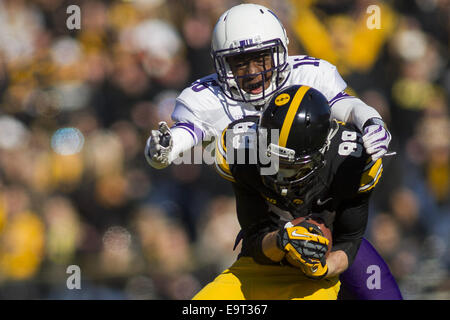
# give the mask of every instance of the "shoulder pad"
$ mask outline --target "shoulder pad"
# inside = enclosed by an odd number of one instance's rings
[[[325,60],[308,56],[301,55],[297,56],[289,56],[289,63],[291,66],[291,72],[292,82],[310,86],[318,90],[329,100],[333,98],[347,87],[346,83],[342,78],[334,65]]]
[[[348,124],[340,123],[338,130],[336,134],[331,141],[330,148],[326,155],[327,161],[331,162],[331,171],[333,175],[332,179],[334,183],[340,186],[340,190],[349,195],[356,193],[364,193],[373,189],[379,181],[383,171],[382,160],[372,161],[371,157],[365,151],[362,141],[361,134],[357,128],[352,124]]]
[[[232,172],[233,164],[237,163],[244,164],[256,164],[257,159],[256,144],[257,135],[256,128],[259,120],[259,116],[248,116],[233,122],[224,129],[219,139],[216,140],[216,147],[215,151],[216,157],[216,169],[221,176],[226,179],[235,182]]]
[[[383,169],[382,159],[381,158],[375,161],[369,158],[366,165],[363,170],[360,180],[360,185],[358,189],[358,193],[364,193],[369,191],[373,189],[378,183],[382,175]]]

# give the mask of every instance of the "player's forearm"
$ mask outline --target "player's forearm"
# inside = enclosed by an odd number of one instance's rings
[[[346,122],[350,122],[354,124],[362,131],[363,127],[367,120],[371,118],[381,118],[381,116],[374,108],[369,106],[365,103],[356,97],[349,96],[332,103],[331,111],[331,116],[336,119],[342,121]]]
[[[277,244],[277,235],[278,231],[275,231],[270,233],[266,234],[262,241],[262,248],[264,255],[274,262],[280,262],[285,256],[285,252],[278,247]]]
[[[328,268],[328,272],[326,277],[333,277],[338,275],[344,272],[348,267],[348,258],[346,253],[342,250],[337,250],[330,253],[326,260]],[[264,255],[274,262],[278,262],[282,260],[285,256],[285,252],[277,247],[277,234],[278,230],[273,232],[269,233],[263,238],[262,247]]]
[[[183,128],[179,127],[171,128],[173,140],[173,147],[169,157],[170,164],[174,160],[178,158],[183,152],[185,152],[195,146],[195,141],[191,133],[187,130]]]
[[[328,272],[326,277],[333,277],[338,275],[344,272],[348,267],[348,259],[347,255],[344,251],[340,250],[335,251],[331,252],[327,258],[326,261],[328,268]]]

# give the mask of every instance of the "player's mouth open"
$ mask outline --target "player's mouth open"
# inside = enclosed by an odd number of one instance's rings
[[[246,91],[252,94],[258,94],[262,92],[263,91],[264,83],[263,81],[258,81],[260,82],[252,83],[247,83],[246,86],[245,91]],[[267,87],[267,84],[266,85]]]

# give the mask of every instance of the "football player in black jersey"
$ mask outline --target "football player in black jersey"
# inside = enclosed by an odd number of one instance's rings
[[[230,124],[216,145],[217,171],[225,178],[233,182],[233,188],[236,196],[237,214],[242,229],[236,241],[243,240],[242,248],[237,261],[199,292],[193,299],[336,299],[340,286],[339,276],[349,272],[358,273],[358,276],[341,277],[343,287],[352,288],[354,298],[401,299],[401,294],[385,263],[365,239],[363,252],[357,263],[364,267],[368,263],[373,263],[383,269],[385,295],[367,293],[366,279],[361,279],[361,270],[349,269],[358,255],[367,223],[369,199],[383,172],[382,159],[373,161],[362,146],[361,134],[355,126],[330,119],[330,109],[326,99],[321,93],[310,87],[297,85],[285,89],[273,97],[261,117],[246,117]],[[310,215],[319,216],[332,231],[332,250],[327,256],[328,240],[306,220],[295,225],[289,222],[293,219]]]

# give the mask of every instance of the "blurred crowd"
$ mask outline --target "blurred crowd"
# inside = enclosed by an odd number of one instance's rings
[[[208,165],[174,165],[164,170],[153,170],[146,162],[143,152],[148,133],[162,120],[169,122],[175,99],[182,89],[197,79],[213,72],[209,51],[212,28],[220,14],[241,1],[225,0],[136,0],[131,1],[0,0],[0,299],[187,299],[235,260],[239,248],[233,251],[234,240],[239,230],[231,186]],[[392,149],[397,155],[385,159],[383,178],[373,195],[366,236],[385,258],[407,299],[450,299],[450,123],[448,101],[450,86],[449,52],[450,4],[445,0],[383,1],[291,0],[254,2],[272,8],[283,22],[290,38],[290,55],[306,54],[327,60],[336,65],[349,86],[349,91],[379,111],[393,134]],[[68,290],[69,265],[78,265],[81,271],[81,289]],[[366,10],[373,3],[380,9],[380,29],[369,28],[367,21],[373,13]],[[68,22],[76,11],[66,10],[73,5],[80,7],[81,25],[73,29]]]

